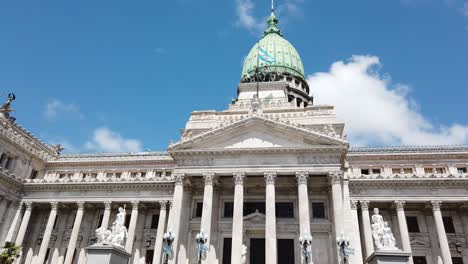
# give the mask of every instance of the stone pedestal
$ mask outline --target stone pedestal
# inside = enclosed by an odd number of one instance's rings
[[[368,264],[407,264],[409,260],[409,258],[411,254],[407,252],[397,251],[375,251],[374,253],[369,256],[366,260]]]
[[[127,253],[123,248],[119,248],[111,246],[99,246],[91,246],[86,248],[87,254],[87,259],[86,263],[89,264],[128,264],[131,254]]]

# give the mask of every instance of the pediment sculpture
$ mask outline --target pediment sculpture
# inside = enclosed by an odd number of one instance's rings
[[[125,226],[125,219],[126,213],[124,208],[119,207],[119,212],[116,219],[112,225],[111,230],[107,230],[106,228],[102,227],[96,229],[96,233],[97,241],[95,245],[110,245],[123,248],[124,246],[125,240],[127,237],[127,229]]]
[[[379,209],[374,207],[374,213],[372,217],[372,234],[375,246],[377,250],[399,250],[396,246],[396,240],[389,226],[387,221],[384,221],[383,217],[379,213]]]

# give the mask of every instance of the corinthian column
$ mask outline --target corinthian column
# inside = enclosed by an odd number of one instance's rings
[[[369,201],[360,201],[361,207],[362,218],[363,224],[362,222],[364,236],[366,253],[365,255],[366,257],[365,259],[370,256],[373,252],[374,251],[372,234],[370,222],[370,218],[368,206],[369,206]]]
[[[51,202],[51,210],[46,227],[46,228],[44,232],[43,237],[38,256],[35,262],[38,263],[44,263],[45,257],[49,243],[55,221],[57,214],[57,212],[58,202]]]
[[[275,204],[276,206],[275,197],[275,186],[276,172],[265,172],[266,190],[266,205],[265,240],[265,257],[266,263],[277,264],[277,249],[276,226],[276,211]]]
[[[131,254],[132,253],[133,245],[135,235],[136,223],[137,225],[138,209],[139,201],[132,201],[132,209],[129,227],[126,244],[125,248],[127,252]]]
[[[444,264],[452,264],[452,262],[450,250],[444,226],[440,207],[441,205],[441,201],[431,201],[433,211],[434,219],[438,236],[440,249],[441,249],[442,259]]]
[[[159,219],[158,224],[155,243],[153,259],[153,264],[159,264],[161,259],[162,250],[163,236],[165,228],[166,217],[167,213],[167,206],[168,202],[166,201],[159,201],[160,205]]]
[[[103,215],[103,217],[101,225],[102,228],[107,229],[108,227],[110,217],[110,213],[112,202],[110,201],[105,201],[104,203],[105,207]]]
[[[231,263],[241,263],[241,256],[242,252],[241,251],[243,241],[243,204],[244,200],[243,193],[244,189],[243,184],[245,177],[245,173],[234,173],[234,180],[235,184],[234,193],[234,209],[232,223],[233,221],[232,232],[232,238]]]
[[[170,211],[169,216],[168,227],[173,231],[175,235],[175,239],[173,245],[174,256],[170,263],[177,263],[178,254],[178,250],[181,239],[186,234],[180,234],[181,220],[182,214],[181,216],[183,197],[184,199],[184,180],[185,176],[182,174],[176,174],[175,177],[175,183],[173,199],[172,207]]]
[[[308,172],[296,172],[296,176],[298,184],[298,189],[299,211],[300,234],[301,236],[306,233],[311,235],[310,228],[310,219],[309,206],[308,189],[307,185],[308,179]]]
[[[214,173],[208,173],[203,175],[204,181],[205,182],[204,189],[204,193],[202,213],[201,222],[201,229],[203,229],[208,235],[208,239],[206,243],[209,249],[210,242],[211,238],[211,228],[212,218],[213,196],[213,191],[214,177],[215,177]]]
[[[78,236],[82,220],[84,209],[84,202],[80,201],[81,202],[77,202],[77,210],[71,235],[70,238],[69,243],[66,254],[64,264],[71,264],[73,260],[74,253],[76,246]]]
[[[5,241],[13,242],[15,239],[15,232],[19,224],[21,216],[23,206],[23,202],[20,202],[18,205],[16,212],[10,227],[5,238]],[[12,207],[13,205],[13,201],[12,204],[9,206]]]
[[[331,186],[332,192],[333,210],[334,218],[334,222],[335,236],[340,236],[343,231],[343,201],[341,183],[341,173],[339,172],[333,172],[329,174],[329,181]]]
[[[403,250],[409,253],[412,253],[409,235],[406,218],[404,210],[405,201],[395,201],[395,202],[397,213],[399,228],[402,242],[402,246]],[[412,258],[410,255],[410,263],[412,263]]]
[[[19,246],[22,246],[23,241],[26,231],[30,219],[32,208],[32,202],[25,202],[26,207],[21,224],[19,229],[18,234],[16,238],[15,244]],[[20,208],[18,208],[18,212],[20,212]]]

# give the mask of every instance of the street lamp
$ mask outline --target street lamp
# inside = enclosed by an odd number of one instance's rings
[[[163,236],[163,241],[164,245],[163,248],[165,256],[164,259],[164,264],[168,264],[169,257],[172,257],[173,251],[173,249],[172,245],[175,239],[175,234],[171,231],[173,230],[169,229],[168,232],[164,233]]]
[[[204,253],[207,252],[207,246],[206,244],[208,240],[208,236],[204,231],[202,228],[199,233],[196,235],[196,239],[198,254],[198,264],[201,264],[202,262],[202,258]]]
[[[301,246],[302,252],[304,259],[305,263],[309,263],[311,256],[311,250],[308,248],[311,247],[312,240],[312,236],[306,232],[304,232],[304,236],[300,236],[299,238],[299,242]]]
[[[350,239],[342,233],[341,234],[341,235],[336,238],[336,240],[338,248],[340,254],[343,258],[343,264],[347,264],[348,262],[348,258],[349,256],[354,254],[354,248],[353,250],[350,246]]]

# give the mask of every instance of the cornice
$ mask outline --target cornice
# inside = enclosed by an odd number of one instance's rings
[[[23,188],[23,184],[20,180],[15,178],[14,174],[13,174],[6,170],[2,168],[0,168],[0,182],[2,186],[6,186],[11,188],[15,190],[20,190]]]
[[[169,181],[151,182],[148,181],[144,182],[101,182],[97,183],[93,182],[69,183],[24,183],[24,192],[39,191],[60,191],[83,190],[113,190],[117,189],[128,190],[136,190],[161,188],[164,189],[172,189],[174,186],[174,181]]]
[[[468,179],[458,178],[405,178],[401,179],[380,179],[376,180],[364,179],[350,179],[349,184],[350,188],[361,187],[376,187],[386,189],[393,187],[427,187],[438,186],[457,187],[464,188],[468,187]]]
[[[50,145],[43,143],[43,142],[17,123],[6,119],[0,118],[0,137],[2,137],[13,144],[17,146],[22,150],[34,156],[40,160],[46,160],[55,158],[57,155],[56,151]]]
[[[118,165],[130,165],[135,164],[137,165],[146,164],[150,165],[155,164],[171,164],[175,165],[175,162],[169,154],[164,152],[141,152],[139,153],[104,153],[82,154],[71,154],[61,155],[57,160],[49,161],[47,164],[48,167],[77,166],[81,166]]]
[[[410,146],[406,147],[392,147],[370,148],[350,148],[347,154],[348,161],[369,160],[397,160],[436,159],[451,159],[463,157],[468,158],[468,146]]]

